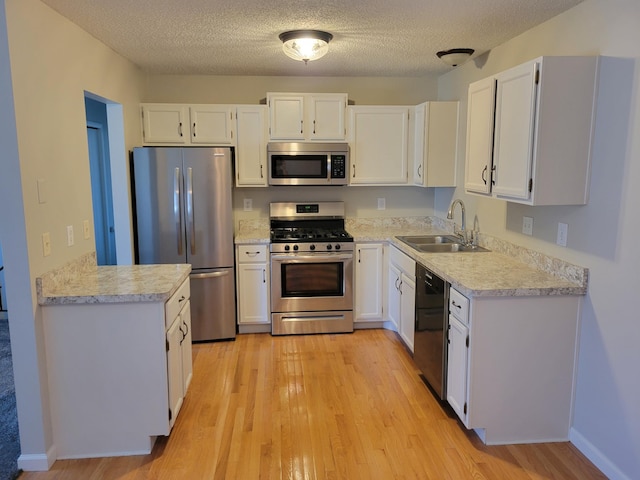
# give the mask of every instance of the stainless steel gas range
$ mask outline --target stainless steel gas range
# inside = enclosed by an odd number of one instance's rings
[[[271,247],[271,291],[272,335],[320,333],[340,333],[353,331],[353,237],[344,230],[344,202],[323,202],[285,203],[270,203]]]

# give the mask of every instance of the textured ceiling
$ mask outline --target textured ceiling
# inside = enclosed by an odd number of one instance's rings
[[[420,76],[443,73],[449,70],[435,55],[437,51],[453,48],[473,48],[478,55],[572,7],[583,0],[41,0],[147,72],[173,74],[358,76]],[[291,29],[316,29],[329,31],[333,36],[327,56],[306,65],[284,56],[278,34]]]

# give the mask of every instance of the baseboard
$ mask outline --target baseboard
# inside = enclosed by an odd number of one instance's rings
[[[55,446],[51,446],[45,454],[21,454],[17,460],[18,468],[24,471],[48,471],[57,458]]]
[[[631,480],[631,478],[626,475],[615,465],[598,449],[575,429],[571,427],[569,434],[569,441],[583,454],[604,474],[611,480]]]

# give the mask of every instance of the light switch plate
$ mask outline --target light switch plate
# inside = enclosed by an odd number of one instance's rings
[[[74,226],[70,225],[66,227],[67,229],[67,245],[69,246],[73,246],[74,244],[74,234],[73,227]]]
[[[250,198],[245,198],[243,202],[244,210],[245,211],[252,211],[252,199]]]
[[[523,218],[522,233],[528,235],[532,235],[533,225],[533,219],[532,217],[524,216]]]

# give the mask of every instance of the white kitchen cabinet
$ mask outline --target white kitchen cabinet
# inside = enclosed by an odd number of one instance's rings
[[[408,157],[409,107],[399,106],[351,106],[347,108],[349,117],[348,135],[350,147],[350,160],[351,166],[350,185],[406,185],[408,181]]]
[[[531,205],[573,205],[586,204],[588,200],[591,156],[597,89],[598,57],[541,57],[470,85],[467,140],[467,170],[465,188],[470,193],[490,194],[496,198]],[[492,88],[495,88],[495,102],[492,101]]]
[[[498,297],[474,297],[468,300],[468,325],[450,310],[447,394],[448,400],[466,427],[476,431],[485,444],[533,443],[567,441],[570,427],[578,333],[578,321],[581,297],[548,295],[525,297],[502,296]]]
[[[43,306],[42,311],[46,350],[53,440],[58,458],[79,458],[150,453],[157,436],[170,434],[192,376],[190,330],[190,285],[188,277],[167,301],[139,301],[128,303],[77,303]]]
[[[143,143],[151,145],[163,144],[231,146],[235,145],[234,133],[235,127],[235,107],[231,105],[194,105],[172,104],[141,104],[143,128]]]
[[[449,314],[449,324],[447,334],[448,338],[447,363],[447,401],[462,421],[466,423],[467,403],[468,354],[469,342],[469,332],[467,324],[468,318],[468,300],[452,287],[450,291],[448,308]]]
[[[240,333],[261,332],[271,331],[270,303],[270,277],[268,257],[268,246],[261,244],[238,244],[236,248],[237,270],[237,316]]]
[[[375,321],[380,322],[383,317],[383,279],[384,275],[383,264],[383,256],[384,246],[380,243],[362,243],[356,245],[355,250],[355,318],[354,322],[358,323]]]
[[[267,101],[269,108],[269,136],[271,140],[280,141],[344,141],[346,136],[345,121],[345,110],[347,103],[347,94],[335,93],[319,93],[313,94],[291,93],[267,93]]]
[[[388,298],[387,302],[388,306],[387,316],[390,322],[395,325],[397,330],[408,349],[413,353],[414,345],[415,323],[415,261],[395,247],[390,245],[389,250],[387,294]]]
[[[448,102],[426,102],[416,106],[411,117],[410,128],[412,149],[410,156],[413,161],[413,183],[418,186],[431,187],[456,187],[456,179],[458,116],[459,102],[455,101]]]
[[[237,145],[235,158],[236,172],[236,187],[264,187],[268,186],[267,177],[267,159],[266,154],[268,138],[267,127],[267,107],[263,105],[243,105],[236,108],[237,123],[236,128],[236,139]]]

